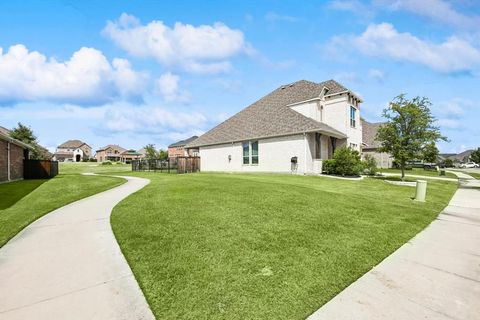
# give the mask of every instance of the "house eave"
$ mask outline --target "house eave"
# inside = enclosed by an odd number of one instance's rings
[[[0,139],[7,141],[11,143],[19,146],[23,148],[33,150],[34,148],[34,147],[28,144],[16,139],[12,138],[8,135],[6,135],[2,133],[0,133]]]

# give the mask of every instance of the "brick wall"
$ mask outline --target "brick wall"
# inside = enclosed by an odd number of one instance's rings
[[[11,180],[23,179],[23,167],[24,153],[24,149],[16,145],[12,144],[10,144],[10,148],[11,176]]]
[[[13,144],[10,144],[10,179],[14,180],[23,179],[23,166],[24,152],[23,148]],[[7,181],[8,179],[8,142],[4,140],[0,140],[0,182]]]
[[[0,139],[0,182],[2,182],[7,181],[8,177],[7,158],[8,157],[7,152],[8,152],[7,147],[7,142],[5,141]]]

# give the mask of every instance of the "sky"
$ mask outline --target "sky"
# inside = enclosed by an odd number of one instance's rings
[[[119,144],[125,148],[138,149],[151,142],[161,149],[178,140],[203,133],[280,86],[304,79],[316,82],[335,79],[362,97],[361,116],[371,122],[382,121],[381,112],[399,94],[428,97],[432,104],[431,109],[442,132],[450,141],[438,144],[442,152],[458,152],[480,146],[480,108],[476,105],[480,88],[480,2],[473,0],[376,0],[368,1],[346,0],[316,1],[115,1],[20,1],[5,0],[0,3],[0,125],[11,129],[19,122],[31,127],[42,145],[53,151],[57,145],[69,139],[82,139],[95,150],[107,144]]]

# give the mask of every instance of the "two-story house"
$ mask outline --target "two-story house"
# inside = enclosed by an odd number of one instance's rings
[[[97,162],[112,161],[116,162],[120,162],[122,160],[122,156],[121,156],[123,152],[127,151],[126,149],[118,145],[110,144],[98,150],[96,150],[95,158],[97,159]]]
[[[79,140],[68,140],[57,147],[54,156],[54,160],[60,161],[79,162],[83,161],[85,159],[90,159],[92,155],[90,146],[84,142]]]
[[[357,95],[334,80],[316,83],[303,80],[282,86],[272,92],[186,145],[186,149],[198,147],[202,171],[290,172],[303,173],[321,173],[323,160],[331,158],[336,148],[346,145],[361,152],[362,138],[362,125],[360,119],[360,105],[362,101]]]
[[[199,151],[194,148],[192,148],[188,149],[184,147],[189,143],[193,142],[194,141],[199,137],[197,136],[193,136],[187,139],[178,141],[169,145],[168,148],[168,157],[170,158],[174,158],[188,156],[197,156],[197,151]]]

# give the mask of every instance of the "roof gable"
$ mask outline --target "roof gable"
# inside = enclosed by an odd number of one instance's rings
[[[198,137],[199,136],[193,136],[189,138],[184,140],[181,140],[177,142],[173,143],[168,146],[170,148],[177,147],[181,147],[186,145],[191,142],[195,141]]]

